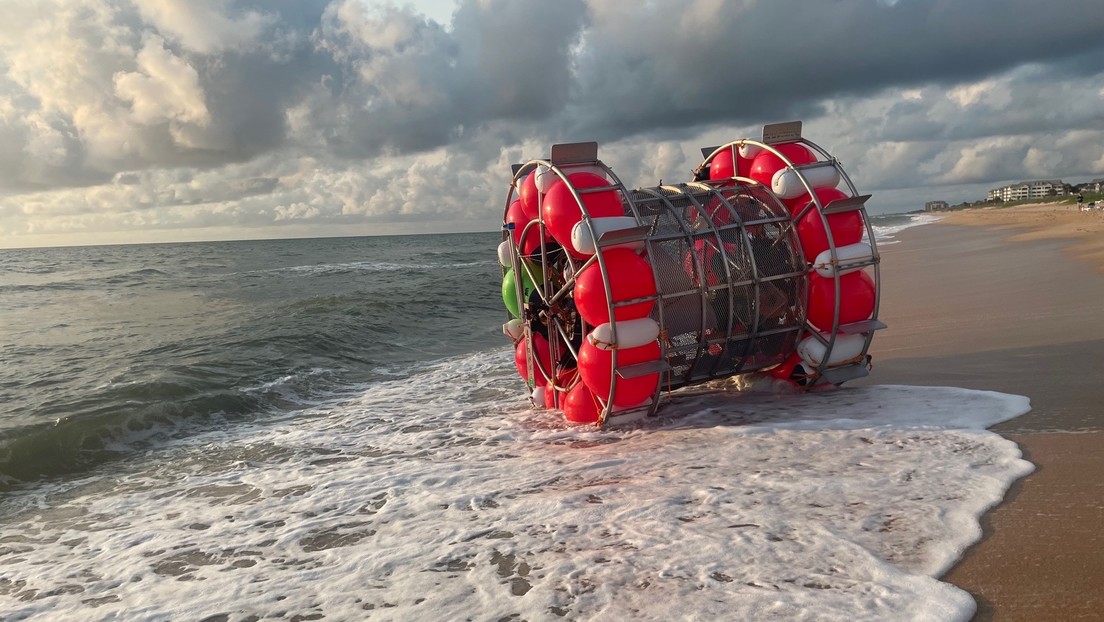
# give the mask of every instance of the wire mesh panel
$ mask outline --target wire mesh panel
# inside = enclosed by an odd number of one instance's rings
[[[780,364],[791,351],[803,324],[807,275],[792,221],[784,207],[760,187],[734,184],[689,183],[634,191],[630,207],[638,220],[650,226],[644,255],[654,269],[658,292],[656,309],[652,314],[662,328],[666,360],[671,369],[665,386],[673,388]]]
[[[877,321],[878,260],[873,234],[860,197],[834,158],[800,136],[800,123],[765,127],[763,142],[746,139],[703,152],[706,158],[690,182],[629,190],[597,156],[597,143],[554,145],[551,157],[516,165],[507,198],[499,257],[503,267],[503,300],[512,317],[503,329],[515,342],[515,360],[537,406],[563,409],[568,420],[582,422],[623,421],[655,413],[662,391],[760,370],[796,384],[839,383],[864,375],[871,334],[883,325]]]

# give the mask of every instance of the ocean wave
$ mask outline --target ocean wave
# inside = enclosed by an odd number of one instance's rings
[[[273,380],[242,389],[243,393],[260,397],[264,401],[283,410],[291,411],[299,410],[318,405],[342,393],[334,388],[340,383],[335,370],[324,368],[311,368],[285,375]]]
[[[894,239],[895,234],[909,228],[931,224],[942,220],[942,216],[935,214],[923,213],[921,214],[906,214],[877,216],[871,217],[871,226],[874,231],[876,241],[880,243]]]
[[[339,389],[339,379],[333,369],[310,368],[293,372],[272,380],[245,387],[226,386],[225,374],[212,370],[183,370],[172,378],[136,381],[110,380],[96,387],[84,397],[53,405],[52,409],[63,414],[52,422],[9,427],[0,431],[0,491],[45,478],[82,473],[101,465],[210,430],[214,426],[253,421],[273,414],[292,412],[318,406],[343,394]]]
[[[259,410],[264,404],[257,399],[236,391],[211,391],[196,395],[185,387],[168,383],[144,383],[125,387],[114,387],[108,393],[131,395],[130,399],[86,399],[84,404],[66,406],[69,413],[50,423],[8,428],[0,432],[0,491],[9,490],[24,484],[44,479],[86,472],[100,465],[132,455],[201,428],[200,424],[223,420]],[[145,400],[140,396],[153,394],[157,397]],[[173,394],[186,397],[168,398]]]
[[[129,380],[138,371],[125,371],[91,389],[88,395],[56,399],[38,412],[38,421],[53,411],[57,416],[48,423],[14,424],[0,430],[0,492],[11,491],[42,480],[86,474],[105,465],[131,459],[145,452],[154,451],[218,429],[234,430],[266,425],[266,420],[284,420],[302,412],[344,402],[381,383],[396,383],[420,394],[442,368],[452,377],[473,373],[473,361],[488,354],[446,356],[425,349],[423,343],[402,344],[399,340],[387,345],[393,353],[389,359],[350,361],[368,369],[352,382],[345,370],[314,366],[297,369],[271,379],[238,386],[230,386],[231,371],[200,365],[181,366],[168,378]],[[284,339],[277,336],[264,343],[240,344],[262,349]],[[344,346],[336,339],[322,347],[336,350]],[[315,340],[303,339],[301,344],[319,346]],[[349,358],[359,356],[355,348],[349,351]],[[500,351],[489,355],[500,359]]]
[[[9,294],[30,293],[60,291],[77,291],[88,287],[88,283],[83,283],[76,281],[55,281],[57,282],[37,283],[0,284],[0,294]]]
[[[461,262],[451,261],[444,261],[437,263],[411,262],[410,263],[369,261],[334,264],[324,264],[293,266],[274,268],[255,272],[272,273],[285,273],[302,274],[311,276],[330,275],[340,275],[354,273],[393,272],[428,271],[436,271],[469,268],[479,268],[497,264],[497,260],[487,259],[486,260]]]
[[[64,278],[44,281],[0,284],[0,292],[18,293],[64,291],[94,290],[109,286],[144,286],[155,280],[173,276],[165,271],[153,268],[141,268],[107,274],[76,271],[60,272],[44,272],[40,274],[61,274]]]

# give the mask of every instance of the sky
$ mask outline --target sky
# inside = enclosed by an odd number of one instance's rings
[[[762,124],[801,119],[805,137],[837,156],[875,214],[911,211],[937,199],[954,203],[984,199],[986,190],[1018,180],[1058,178],[1073,183],[1104,177],[1104,9],[1098,0],[602,0],[425,0],[396,4],[369,0],[0,0],[0,247],[498,230],[514,164],[548,156],[553,143],[597,140],[600,157],[629,188],[687,181],[706,147],[761,135]]]

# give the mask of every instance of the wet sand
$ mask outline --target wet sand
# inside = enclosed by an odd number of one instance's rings
[[[1104,273],[1104,213],[1078,213],[1076,209],[1044,208],[958,213],[934,225],[905,230],[897,236],[901,243],[882,245],[882,305],[879,317],[889,325],[873,342],[874,367],[870,377],[856,383],[931,385],[986,389],[1029,396],[1032,412],[993,428],[1018,443],[1037,471],[1013,485],[1003,503],[983,516],[985,535],[943,579],[968,590],[979,604],[976,620],[1104,620],[1104,452]]]

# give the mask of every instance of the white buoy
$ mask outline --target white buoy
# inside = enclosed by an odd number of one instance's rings
[[[813,267],[819,275],[828,278],[833,278],[836,274],[843,275],[863,269],[865,265],[859,265],[842,269],[838,267],[840,263],[845,263],[872,259],[873,251],[869,244],[862,242],[836,248],[836,262],[832,260],[831,249],[827,249],[818,254],[813,263]]]
[[[582,254],[591,255],[596,252],[596,241],[594,236],[600,238],[604,233],[636,227],[638,223],[633,216],[610,216],[590,219],[590,227],[582,220],[573,227],[571,238],[571,242],[576,251]],[[643,239],[631,242],[602,247],[604,251],[616,248],[629,248],[636,252],[644,247]]]
[[[834,365],[858,357],[862,352],[866,339],[865,335],[859,334],[837,334],[830,353],[827,358],[827,365]],[[808,336],[798,344],[797,352],[804,362],[813,368],[821,366],[827,350],[826,345],[814,336]]]
[[[774,174],[771,185],[773,193],[783,199],[797,198],[808,191],[801,180],[802,175],[812,188],[834,188],[839,184],[841,179],[839,171],[833,162],[821,162],[814,166],[802,168],[799,175],[798,171],[786,168],[781,169]]]
[[[535,171],[534,178],[535,186],[540,194],[545,194],[551,186],[560,177],[549,167],[542,164],[538,164]]]
[[[502,328],[503,334],[510,338],[515,343],[521,339],[524,333],[524,322],[520,319],[515,318],[504,324]]]
[[[531,393],[531,400],[534,407],[542,410],[546,408],[545,404],[546,394],[546,386],[536,386]]]
[[[513,246],[509,240],[505,240],[499,244],[497,251],[498,259],[501,266],[509,268],[513,265],[512,259],[513,251]]]
[[[640,319],[616,322],[617,339],[615,344],[611,323],[606,323],[596,326],[587,337],[591,344],[602,350],[609,350],[615,346],[619,349],[627,349],[642,346],[655,341],[659,334],[659,324],[650,318],[640,318]]]
[[[738,152],[740,157],[747,160],[751,160],[763,150],[759,145],[745,144],[738,145]]]

